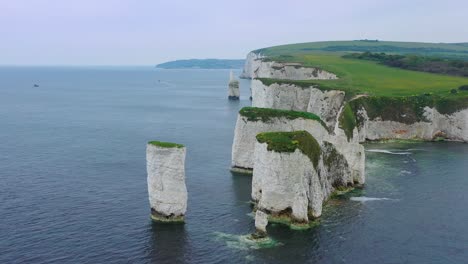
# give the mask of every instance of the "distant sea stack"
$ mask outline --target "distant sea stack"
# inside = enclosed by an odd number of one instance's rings
[[[147,167],[147,179],[149,199],[151,210],[151,219],[158,222],[184,222],[184,217],[187,207],[187,191],[185,181],[185,164],[186,148],[182,145],[173,143],[156,141],[150,141],[147,145],[146,153]]]
[[[230,73],[230,77],[228,95],[228,99],[231,100],[239,100],[240,97],[239,82],[237,79],[236,80],[232,71]]]

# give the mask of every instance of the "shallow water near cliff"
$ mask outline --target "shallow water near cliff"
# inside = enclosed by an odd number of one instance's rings
[[[468,257],[468,194],[468,144],[446,143],[367,143],[367,183],[364,190],[354,193],[358,198],[332,200],[326,205],[320,226],[306,231],[293,231],[281,225],[269,226],[269,233],[277,245],[265,247],[250,245],[241,237],[253,231],[253,219],[250,215],[250,176],[229,173],[232,140],[237,111],[248,104],[248,80],[241,80],[241,102],[227,101],[228,70],[157,70],[150,67],[39,68],[31,67],[1,67],[0,72],[0,214],[0,263],[326,263],[464,263]],[[153,139],[178,142],[187,145],[186,174],[190,201],[185,225],[163,225],[150,222],[146,183],[145,142]]]

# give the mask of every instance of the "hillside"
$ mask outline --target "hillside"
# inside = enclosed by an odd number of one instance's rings
[[[382,52],[400,54],[415,54],[427,56],[434,56],[450,58],[454,58],[468,60],[468,43],[430,43],[408,42],[379,41],[369,40],[357,40],[355,41],[336,41],[318,42],[302,43],[277,46],[255,50],[254,52],[263,54],[269,56],[275,56],[289,54],[305,54],[318,51],[325,52],[343,53],[352,52]]]
[[[262,79],[264,83],[284,82],[307,86],[315,84],[325,91],[333,89],[347,91],[348,95],[359,94],[365,94],[379,96],[408,96],[425,94],[429,93],[445,97],[461,97],[468,98],[468,92],[457,89],[468,84],[468,78],[408,70],[386,66],[375,61],[347,58],[342,56],[358,50],[367,51],[370,47],[372,52],[376,50],[389,53],[393,51],[418,51],[422,54],[434,56],[438,54],[451,54],[451,56],[468,56],[468,47],[460,44],[442,44],[420,43],[388,42],[348,41],[346,42],[322,42],[286,45],[262,49],[253,51],[266,56],[263,61],[292,62],[300,63],[306,67],[319,68],[337,74],[338,80],[314,80],[302,81]],[[451,93],[454,88],[458,93]],[[335,49],[341,51],[329,51]]]
[[[186,60],[179,60],[171,61],[156,65],[157,68],[170,69],[240,69],[243,67],[245,60],[239,59],[235,60],[227,59],[190,59]]]

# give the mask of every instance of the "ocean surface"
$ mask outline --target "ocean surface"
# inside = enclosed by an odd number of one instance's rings
[[[0,67],[0,263],[468,263],[468,144],[446,143],[381,143],[367,144],[367,184],[363,190],[353,192],[349,198],[329,201],[319,226],[307,231],[293,231],[281,225],[269,226],[269,233],[276,242],[276,246],[261,248],[246,242],[243,236],[254,231],[249,201],[251,177],[231,174],[229,170],[233,133],[238,109],[249,104],[249,81],[241,80],[241,101],[227,101],[228,70],[159,70],[149,67]],[[187,145],[186,175],[189,199],[185,225],[159,225],[151,222],[146,183],[145,147],[148,140],[173,141]]]

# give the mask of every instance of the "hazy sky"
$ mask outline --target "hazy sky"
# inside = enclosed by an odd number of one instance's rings
[[[464,0],[380,0],[308,0],[239,0],[235,1],[213,0],[170,0],[166,1],[158,0],[0,0],[0,64],[69,65],[97,65],[154,64],[169,60],[185,58],[244,58],[247,52],[254,49],[280,44],[327,40],[372,39],[435,42],[468,42],[468,1]]]

